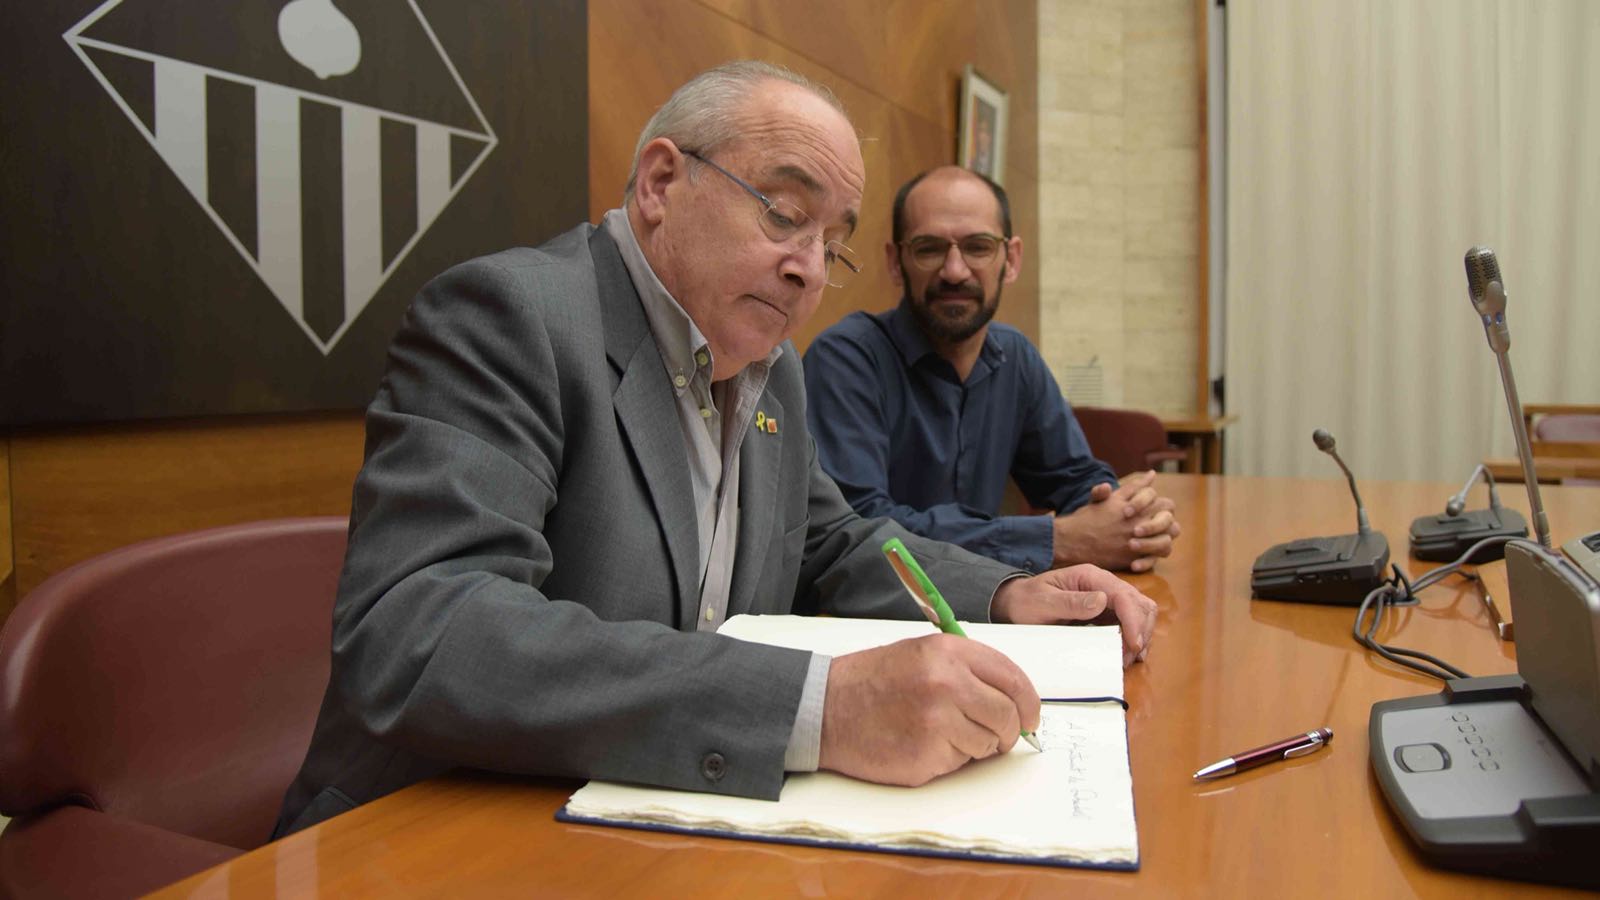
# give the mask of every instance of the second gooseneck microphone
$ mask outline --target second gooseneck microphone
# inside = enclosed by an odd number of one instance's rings
[[[1446,514],[1450,517],[1459,517],[1464,510],[1467,496],[1471,488],[1480,476],[1486,480],[1489,496],[1490,508],[1498,510],[1501,506],[1497,491],[1496,483],[1493,474],[1481,463],[1475,467],[1473,472],[1461,490],[1447,501]]]

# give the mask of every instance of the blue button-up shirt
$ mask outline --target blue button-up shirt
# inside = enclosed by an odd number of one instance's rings
[[[1033,572],[1048,570],[1053,558],[1053,515],[998,516],[1009,476],[1033,506],[1065,513],[1084,505],[1094,484],[1117,482],[1110,468],[1092,456],[1086,439],[1042,357],[1022,333],[1007,325],[991,322],[977,362],[964,383],[951,364],[934,351],[904,306],[879,314],[853,313],[823,333],[810,346],[803,360],[808,397],[807,419],[822,466],[836,481],[847,499],[862,516],[890,516],[912,532],[964,546],[975,552]]]

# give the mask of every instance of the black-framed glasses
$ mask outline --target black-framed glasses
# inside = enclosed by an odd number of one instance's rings
[[[922,271],[936,271],[942,267],[947,259],[950,247],[956,246],[968,268],[976,271],[984,269],[995,262],[1006,239],[992,233],[974,233],[954,241],[936,236],[921,236],[903,241],[899,244],[908,251],[914,265]]]
[[[800,246],[804,247],[814,240],[822,240],[828,286],[841,287],[850,276],[861,272],[860,261],[853,250],[836,240],[823,240],[820,232],[806,233],[812,222],[811,216],[785,200],[770,198],[742,179],[695,151],[684,149],[682,153],[716,170],[730,179],[759,201],[762,207],[757,219],[764,234],[775,243],[786,243],[800,236]]]

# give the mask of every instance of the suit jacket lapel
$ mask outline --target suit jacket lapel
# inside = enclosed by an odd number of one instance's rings
[[[668,383],[663,362],[634,287],[615,244],[603,228],[596,228],[589,240],[603,315],[607,356],[620,378],[612,398],[620,427],[643,474],[672,562],[679,626],[694,619],[698,609],[698,532],[692,483],[688,472],[682,429],[677,417],[676,401]]]
[[[803,438],[803,423],[791,423],[789,428],[773,433],[759,430],[752,423],[741,448],[740,467],[740,510],[737,551],[730,590],[730,614],[749,610],[753,602],[752,594],[766,565],[781,565],[781,560],[767,560],[764,555],[772,543],[772,530],[778,497],[783,441],[798,427]],[[786,422],[783,407],[770,391],[764,391],[757,408],[770,418]],[[794,352],[791,345],[784,352]]]

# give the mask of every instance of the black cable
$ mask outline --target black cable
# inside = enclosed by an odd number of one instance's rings
[[[1475,543],[1457,559],[1423,574],[1413,584],[1397,564],[1392,565],[1394,577],[1368,593],[1359,607],[1352,628],[1352,636],[1356,642],[1394,663],[1443,681],[1470,677],[1465,671],[1425,652],[1385,644],[1375,639],[1386,607],[1413,599],[1422,591],[1453,575],[1459,575],[1475,581],[1478,577],[1475,573],[1462,570],[1462,566],[1482,548],[1507,543],[1514,538],[1504,536],[1492,536]],[[1363,622],[1376,600],[1378,602],[1370,627],[1363,629]],[[1431,665],[1412,661],[1420,660]]]
[[[1426,653],[1405,648],[1388,646],[1376,640],[1375,635],[1381,622],[1384,607],[1405,598],[1400,593],[1399,585],[1403,582],[1397,566],[1396,577],[1370,592],[1359,607],[1355,623],[1352,628],[1352,636],[1356,641],[1391,662],[1443,681],[1467,677],[1467,673]],[[1363,632],[1362,622],[1375,600],[1381,600],[1373,616],[1372,625]],[[1422,660],[1435,665],[1425,665],[1404,657],[1411,657]]]

